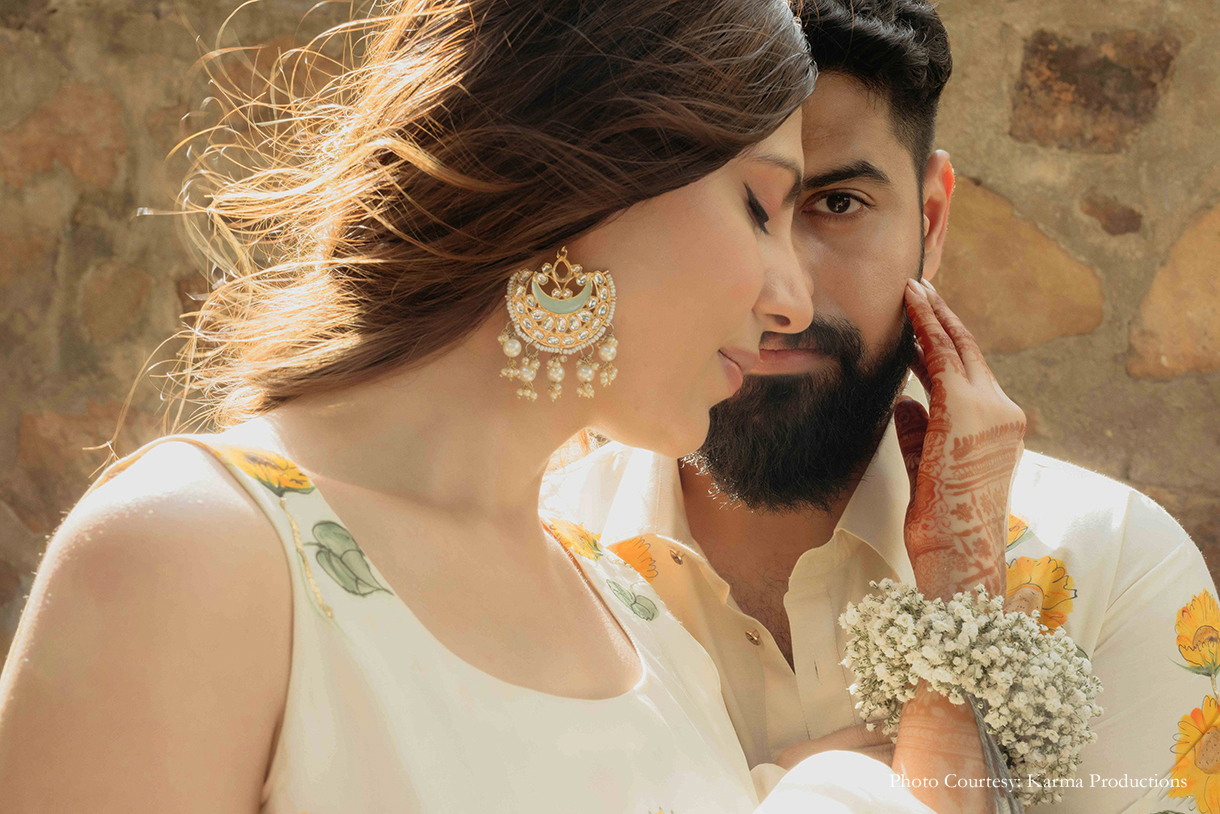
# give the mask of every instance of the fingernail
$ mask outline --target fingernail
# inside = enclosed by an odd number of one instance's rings
[[[930,281],[925,278],[922,282],[929,290],[935,293],[936,290]]]

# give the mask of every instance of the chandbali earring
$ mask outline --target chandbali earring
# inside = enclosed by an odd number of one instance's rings
[[[542,365],[538,352],[552,354],[546,365],[546,376],[550,383],[548,392],[552,400],[559,399],[566,374],[563,365],[566,357],[581,354],[574,373],[580,383],[575,390],[580,397],[593,398],[593,380],[598,379],[602,387],[608,387],[618,374],[612,363],[617,354],[618,340],[614,338],[611,324],[616,304],[616,290],[608,271],[585,272],[580,265],[571,265],[564,247],[559,250],[555,262],[543,264],[539,272],[521,268],[510,277],[506,296],[510,321],[498,338],[508,362],[500,376],[522,382],[516,392],[519,397],[533,401],[538,398],[533,383]]]

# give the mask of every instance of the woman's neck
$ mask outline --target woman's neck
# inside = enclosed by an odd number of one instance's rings
[[[534,383],[542,393],[536,402],[523,401],[515,395],[517,385],[498,376],[506,361],[495,338],[500,328],[486,324],[459,346],[423,366],[339,391],[297,399],[249,423],[254,433],[271,432],[282,451],[308,472],[471,519],[480,515],[486,518],[535,517],[540,481],[550,454],[587,423],[589,402],[578,401],[572,387],[554,404],[545,396],[545,381]]]

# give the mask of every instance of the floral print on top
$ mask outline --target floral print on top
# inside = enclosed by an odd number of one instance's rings
[[[630,538],[604,548],[600,545],[600,535],[592,533],[578,524],[556,518],[543,519],[544,528],[569,551],[590,560],[596,561],[602,557],[607,549],[613,553],[631,567],[647,581],[652,582],[657,576],[656,561],[650,552],[651,546],[643,537]]]
[[[1029,533],[1029,527],[1026,522],[1014,514],[1009,514],[1009,526],[1006,550],[1010,550],[1017,545],[1025,540]]]
[[[346,591],[357,596],[365,596],[379,591],[390,592],[376,580],[365,555],[346,528],[334,521],[317,522],[312,529],[313,541],[304,541],[295,518],[289,510],[286,499],[289,494],[308,494],[316,489],[304,472],[287,458],[267,450],[216,444],[214,446],[226,463],[240,470],[264,486],[276,496],[292,530],[294,543],[305,567],[305,576],[317,605],[328,618],[333,618],[333,608],[321,597],[306,549],[313,548],[315,561],[330,578]]]
[[[604,553],[599,541],[599,535],[592,534],[582,526],[557,518],[549,518],[543,520],[544,527],[564,548],[572,553],[594,561],[600,559]]]
[[[1175,624],[1178,650],[1187,663],[1186,669],[1201,675],[1214,676],[1220,673],[1220,609],[1211,594],[1205,591],[1191,599],[1189,603],[1179,610]]]
[[[1201,709],[1197,708],[1183,717],[1179,723],[1179,733],[1174,750],[1176,760],[1170,772],[1172,779],[1185,783],[1168,790],[1168,797],[1193,797],[1196,810],[1202,814],[1215,814],[1220,811],[1220,711],[1213,695],[1206,695]]]
[[[1037,559],[1019,557],[1008,563],[1005,611],[1019,610],[1033,617],[1044,626],[1043,633],[1050,633],[1065,624],[1077,594],[1074,583],[1063,562],[1055,557],[1047,556]]]
[[[632,538],[607,547],[615,557],[644,579],[643,583],[629,584],[601,575],[611,593],[627,607],[636,616],[646,621],[653,621],[659,614],[657,601],[639,590],[656,576],[655,560],[649,552],[650,546],[643,538]],[[600,545],[600,535],[593,534],[580,525],[556,518],[544,518],[543,526],[567,551],[593,562],[601,561],[607,550]]]
[[[650,583],[655,579],[658,573],[655,560],[650,551],[652,545],[642,537],[638,537],[625,540],[612,545],[608,548]]]
[[[317,562],[339,585],[352,594],[363,596],[379,591],[390,592],[376,580],[366,557],[346,528],[333,521],[320,521],[313,526],[313,534],[316,541],[304,545],[316,547],[315,556]]]
[[[315,488],[307,476],[294,464],[282,456],[266,450],[236,447],[228,445],[216,444],[215,446],[226,462],[241,470],[265,486],[277,496],[282,498],[288,493],[310,493]]]
[[[1218,697],[1216,676],[1220,671],[1220,611],[1215,598],[1206,590],[1194,596],[1178,611],[1175,622],[1176,642],[1179,652],[1186,662],[1182,667],[1190,672],[1209,677],[1212,685],[1212,694],[1204,696],[1202,708],[1196,708],[1181,718],[1178,725],[1179,733],[1173,749],[1176,758],[1169,774],[1178,785],[1168,791],[1168,797],[1192,797],[1195,809],[1202,814],[1220,814],[1220,705],[1216,702]]]

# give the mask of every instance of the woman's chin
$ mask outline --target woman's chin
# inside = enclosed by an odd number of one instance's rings
[[[592,426],[593,430],[606,437],[627,446],[650,450],[661,456],[678,459],[698,450],[704,443],[710,427],[710,418],[708,408],[694,405],[673,405],[663,409],[657,404],[657,411],[648,413],[638,412],[633,414],[631,422],[616,422],[612,427],[609,422],[601,426]],[[653,419],[653,415],[664,417]]]
[[[669,458],[680,459],[698,450],[704,444],[710,425],[710,421],[705,411],[701,416],[688,418],[679,425],[675,424],[668,427],[662,427],[663,432],[657,434],[657,440],[648,447],[658,454]]]

